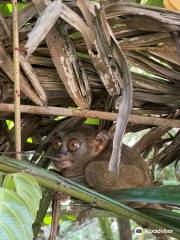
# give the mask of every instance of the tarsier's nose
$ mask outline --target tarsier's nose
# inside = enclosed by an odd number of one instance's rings
[[[58,156],[60,159],[63,158],[64,154],[58,154]]]
[[[67,168],[72,166],[72,162],[68,154],[69,153],[64,154],[60,153],[61,154],[58,154],[59,161],[58,162],[58,167],[59,167],[63,169],[63,168]]]
[[[60,157],[64,157],[62,156],[68,155],[68,151],[66,150],[61,149],[58,153],[59,158]]]

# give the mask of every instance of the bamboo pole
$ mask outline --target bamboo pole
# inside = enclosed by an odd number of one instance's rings
[[[57,107],[45,107],[37,106],[25,105],[21,105],[20,108],[21,112],[24,113],[34,114],[41,115],[62,116],[70,116],[86,118],[94,118],[106,120],[115,121],[117,120],[117,113],[100,111],[81,109],[73,109]],[[180,128],[180,120],[163,118],[157,117],[151,117],[139,115],[137,115],[131,114],[128,121],[135,124],[141,124],[153,126],[161,126],[173,128]],[[14,105],[12,104],[8,104],[0,103],[0,112],[14,112]]]
[[[15,121],[15,141],[16,157],[19,161],[21,158],[21,122],[20,103],[20,75],[19,56],[19,41],[18,22],[18,17],[17,0],[12,0],[13,12],[13,49],[14,77],[14,101]]]

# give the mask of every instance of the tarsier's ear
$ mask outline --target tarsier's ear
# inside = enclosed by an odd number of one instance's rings
[[[109,142],[110,138],[109,140],[108,132],[105,130],[103,130],[101,131],[96,134],[95,141],[95,150],[98,154],[102,152],[107,146]]]

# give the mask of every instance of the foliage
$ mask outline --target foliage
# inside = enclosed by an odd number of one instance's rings
[[[8,16],[12,14],[12,4],[10,3],[0,3],[0,13],[5,16]],[[26,5],[25,3],[18,3],[18,10],[21,11],[23,10]]]
[[[34,177],[28,175],[24,173],[16,173],[14,174],[8,174],[4,179],[2,187],[0,189],[0,213],[1,211],[0,220],[0,239],[14,240],[15,239],[24,240],[28,240],[33,239],[32,224],[35,219],[41,197],[41,191],[39,186],[34,178]]]
[[[145,4],[149,6],[152,6],[163,7],[163,0],[141,0],[141,4]]]
[[[0,189],[0,209],[1,213],[0,226],[0,233],[3,239],[28,239],[32,238],[32,233],[31,226],[36,216],[36,213],[39,206],[40,192],[39,187],[33,178],[29,177],[25,174],[15,174],[6,176],[3,184],[3,188]],[[148,203],[153,204],[153,203],[166,205],[166,204],[171,206],[171,210],[138,209],[134,213],[132,208],[129,212],[138,216],[139,212],[151,217],[157,221],[161,221],[162,226],[170,225],[176,232],[176,228],[180,228],[179,222],[180,218],[180,213],[173,208],[174,206],[179,207],[179,186],[170,186],[166,187],[155,187],[147,189],[134,189],[122,190],[112,194],[111,196],[119,201]],[[100,235],[97,229],[97,221],[91,220],[87,221],[87,223],[79,227],[76,227],[73,221],[77,220],[75,215],[63,215],[60,220],[64,239],[95,239],[95,235],[98,235],[98,240]],[[172,179],[176,185],[180,183],[176,180],[174,180],[173,172],[174,174],[173,164],[163,169],[161,172],[162,177],[157,175],[157,169],[155,169],[155,180],[162,180],[163,184],[170,180],[168,183],[172,184]],[[132,72],[147,77],[147,81],[150,77],[159,79],[162,81],[167,82],[171,77],[169,75],[168,80],[163,78],[163,75],[160,76],[153,71],[148,72],[149,69],[145,71],[141,68],[132,67]],[[146,129],[142,132],[136,132],[132,134],[128,134],[124,139],[124,142],[132,146],[136,142],[147,132],[151,129]],[[150,6],[163,7],[163,0],[137,0],[136,2]],[[12,5],[8,3],[0,3],[0,12],[5,16],[12,14]],[[164,63],[163,60],[153,57],[152,60],[160,65],[163,65],[171,70],[176,69],[173,65]],[[79,52],[81,49],[77,51],[77,55],[81,60],[84,59],[88,62],[90,62],[90,56],[85,52]],[[81,41],[82,35],[79,31],[72,33],[68,36],[73,40]],[[44,225],[48,225],[52,223],[52,218],[48,212],[44,219]],[[100,120],[89,119],[84,123],[98,125]],[[6,120],[9,131],[13,126],[13,122]],[[155,43],[152,41],[153,48],[162,46],[161,42]],[[35,142],[30,134],[26,141],[29,143]],[[19,10],[23,9],[25,5],[20,3],[18,6]],[[154,148],[148,156],[154,157]],[[168,138],[169,132],[167,132],[167,136],[163,135],[162,140]],[[159,85],[157,89],[153,89],[157,97]],[[61,116],[54,119],[58,121],[64,117]],[[159,151],[161,151],[166,147],[164,143]],[[110,232],[111,226],[108,226],[108,232]],[[83,232],[81,238],[79,233],[79,231]],[[173,136],[177,135],[175,129],[173,135]],[[85,230],[90,226],[88,233]],[[160,101],[159,107],[160,109],[162,104]],[[42,138],[42,139],[46,137],[46,132]],[[162,93],[165,95],[164,87]],[[124,20],[128,20],[128,18],[124,17]],[[145,32],[148,37],[149,32]],[[123,46],[123,36],[121,40]],[[131,39],[131,34],[128,38]],[[96,200],[96,195],[93,196]],[[63,228],[64,225],[69,225]],[[137,53],[139,51],[137,47]],[[138,89],[136,85],[137,91],[138,93]],[[144,222],[146,219],[144,216]],[[141,59],[142,56],[138,57]],[[173,95],[173,90],[171,96]]]
[[[115,191],[112,191],[114,192],[108,196],[110,196],[120,201],[135,202],[139,202],[153,204],[153,203],[158,204],[165,204],[180,207],[180,201],[179,203],[180,195],[180,185],[176,185],[178,186],[169,186],[153,187],[133,189],[127,189]]]

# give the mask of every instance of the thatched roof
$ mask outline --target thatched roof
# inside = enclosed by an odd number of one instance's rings
[[[44,1],[33,1],[20,13],[19,20],[21,79],[21,88],[22,92],[21,103],[31,105],[67,107],[77,107],[105,111],[118,111],[117,103],[122,103],[123,93],[127,90],[127,95],[123,102],[121,112],[125,110],[127,118],[131,107],[131,94],[133,107],[130,113],[142,116],[152,116],[167,119],[166,130],[173,126],[168,119],[179,117],[180,94],[180,47],[179,42],[180,20],[180,14],[174,11],[118,1],[104,1],[100,11],[98,6],[93,9],[93,4],[88,4],[82,1],[64,1],[59,10],[56,5],[57,19],[54,15],[51,19],[53,25],[51,29],[46,30],[46,17],[39,22],[31,33],[38,17],[46,6]],[[0,17],[0,65],[1,99],[2,103],[13,103],[13,73],[12,50],[12,37],[11,33],[12,23],[12,17]],[[134,131],[145,128],[141,120],[141,126],[135,121],[127,129]],[[41,37],[36,33],[43,25],[45,26]],[[130,77],[128,67],[131,71],[133,91],[131,93]],[[163,125],[153,122],[147,126]],[[49,15],[50,11],[54,11],[53,8],[47,10]],[[180,126],[176,120],[176,127]],[[1,116],[7,116],[6,112]],[[35,48],[35,41],[38,46]]]

